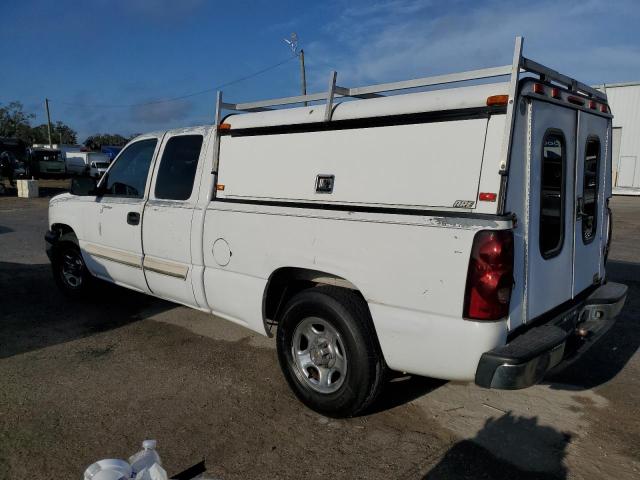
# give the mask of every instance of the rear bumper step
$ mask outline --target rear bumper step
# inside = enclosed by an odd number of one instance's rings
[[[516,337],[505,345],[485,353],[481,357],[475,376],[475,383],[481,387],[501,389],[520,389],[536,384],[542,379],[546,372],[557,365],[570,354],[582,353],[608,330],[623,307],[627,293],[627,285],[610,282],[599,287],[584,300],[555,316],[542,325],[533,328]],[[581,339],[579,351],[571,352],[571,340]]]

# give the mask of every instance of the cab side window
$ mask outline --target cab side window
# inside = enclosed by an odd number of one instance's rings
[[[166,144],[158,171],[155,188],[155,199],[186,200],[191,197],[197,167],[203,140],[203,135],[182,135],[170,138]]]
[[[114,164],[108,172],[105,179],[102,184],[103,188],[103,195],[110,196],[137,198],[143,198],[149,170],[158,139],[146,139],[134,143],[127,147],[120,155]]]
[[[566,163],[565,142],[563,134],[557,130],[551,130],[546,133],[543,141],[541,173],[539,244],[541,254],[546,260],[559,254],[562,248],[564,238],[565,178]]]
[[[582,206],[582,232],[584,244],[592,241],[596,232],[597,218],[597,214],[598,175],[599,169],[600,147],[600,140],[596,137],[590,137],[587,141],[585,152],[584,166]]]

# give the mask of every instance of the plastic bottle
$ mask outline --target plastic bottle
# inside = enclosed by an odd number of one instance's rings
[[[135,478],[135,480],[169,480],[166,472],[161,466],[155,463],[149,468],[145,468],[139,472]]]
[[[159,455],[155,449],[157,444],[156,440],[143,440],[142,445],[143,449],[130,457],[129,462],[131,466],[131,478],[135,478],[138,472],[139,472],[146,468],[150,469],[155,462],[161,467],[162,463]]]

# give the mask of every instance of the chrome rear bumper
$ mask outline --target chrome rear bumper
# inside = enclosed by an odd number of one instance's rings
[[[548,370],[556,366],[567,357],[581,354],[597,341],[611,326],[624,305],[627,293],[627,285],[610,282],[599,287],[583,300],[561,312],[554,315],[544,323],[532,328],[510,340],[507,344],[483,354],[476,370],[475,383],[485,388],[508,389],[526,388],[539,382]],[[581,338],[580,347],[572,352],[568,346],[571,339]]]

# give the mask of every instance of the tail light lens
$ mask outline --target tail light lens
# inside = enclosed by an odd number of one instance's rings
[[[463,316],[468,319],[479,320],[497,320],[508,316],[513,279],[513,234],[511,230],[490,231],[486,230],[477,232],[474,238],[468,270]]]

